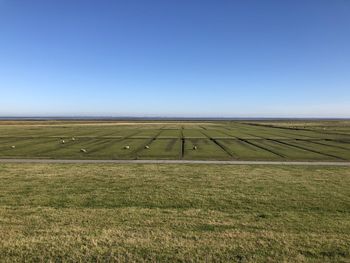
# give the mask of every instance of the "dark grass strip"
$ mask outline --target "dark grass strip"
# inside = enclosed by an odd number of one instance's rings
[[[342,140],[334,140],[326,139],[329,141],[334,141],[342,143],[350,144],[350,141]]]
[[[182,125],[181,130],[181,140],[180,159],[183,159],[184,158],[185,148],[185,140],[183,132],[184,127]]]
[[[233,138],[238,139],[238,137],[230,134],[226,132],[222,131],[220,131],[221,133],[226,135],[232,138],[229,139],[235,139]],[[227,130],[231,130],[233,129],[229,129]]]
[[[70,142],[70,144],[66,143],[68,144],[63,145],[59,143],[58,142],[54,149],[49,149],[42,151],[40,151],[40,154],[44,154],[53,153],[62,149],[62,148],[71,146],[72,144],[83,144],[83,142],[81,141],[77,141],[73,142]],[[83,145],[82,146],[82,148],[87,148],[92,149],[89,147],[97,147],[102,144],[104,144],[103,145],[111,142],[112,141],[99,140],[94,139],[94,140],[85,141],[87,142]],[[119,141],[119,139],[116,139],[116,141]],[[90,150],[88,150],[89,152],[90,154]]]
[[[162,130],[160,130],[157,134],[145,143],[143,144],[130,154],[135,156],[135,159],[138,159],[139,158],[138,154],[143,150],[144,150],[147,145],[150,146],[152,143],[153,142],[157,139],[162,132]]]
[[[282,140],[293,140],[298,139],[293,136],[300,136],[306,138],[309,140],[318,140],[321,138],[312,137],[304,135],[288,133],[286,134],[290,135],[294,137],[284,137],[286,138]],[[268,136],[270,135],[273,136],[278,136],[278,133],[277,135],[272,133],[268,131],[264,131],[264,130],[261,132]],[[258,135],[252,134],[248,132],[246,132],[246,134],[264,139],[267,139],[267,137],[265,137]],[[281,134],[282,136],[287,133],[283,133]],[[306,139],[299,139],[302,140],[306,140]],[[257,133],[259,133],[258,131]]]
[[[245,139],[240,138],[238,139],[246,143],[261,149],[267,151],[280,157],[285,158],[285,156],[279,153],[272,150],[259,145],[255,144],[254,143],[250,141]]]
[[[332,145],[323,143],[318,141],[312,140],[301,140],[303,139],[299,140],[299,141],[303,141],[313,143],[319,145],[331,147],[339,149],[341,149],[349,151],[349,149],[338,145]],[[332,142],[332,140],[329,141]]]
[[[327,154],[317,151],[307,148],[305,148],[301,146],[296,145],[285,142],[285,140],[283,140],[283,142],[279,140],[268,138],[256,135],[259,137],[263,139],[272,141],[278,143],[282,144],[296,148],[304,150],[315,153],[320,154],[325,156],[334,158],[342,160],[346,160],[342,158],[337,156]],[[296,139],[294,140],[299,140],[304,141],[301,139]],[[310,141],[308,140],[303,140],[306,141]],[[290,141],[294,139],[289,140]]]
[[[291,130],[300,131],[306,131],[313,132],[325,135],[341,135],[350,136],[349,134],[336,132],[332,132],[327,131],[327,132],[316,130],[304,128],[297,128],[285,127],[270,125],[266,124],[248,123],[239,123],[242,124],[254,126],[263,127],[279,129]]]
[[[277,140],[273,139],[268,139],[266,140],[274,141],[274,142],[286,145],[297,148],[311,152],[323,155],[329,157],[335,158],[341,160],[345,160],[343,161],[347,160],[342,158],[341,157],[325,153],[310,149],[302,146],[296,145],[282,141]]]
[[[210,140],[218,146],[227,154],[231,157],[233,157],[231,158],[237,157],[235,156],[228,150],[226,146],[217,141],[216,139],[210,138]]]
[[[228,155],[231,157],[234,157],[230,151],[223,145],[215,139],[211,137],[207,134],[203,132],[200,132],[204,135],[215,144],[221,149]]]
[[[183,138],[181,138],[181,157],[179,158],[183,159],[184,158],[185,146],[185,139]]]

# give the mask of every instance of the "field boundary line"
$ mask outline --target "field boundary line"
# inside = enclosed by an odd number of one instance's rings
[[[142,152],[148,144],[149,147],[159,136],[163,131],[161,129],[157,134],[150,138],[148,138],[149,140],[145,143],[139,147],[134,151],[133,150],[132,155],[135,155],[135,159],[138,159],[139,157],[139,155],[138,154]]]
[[[201,133],[205,136],[211,141],[215,144],[224,152],[232,158],[235,157],[227,148],[215,139],[204,132],[202,130]]]
[[[263,146],[257,145],[257,144],[250,141],[251,140],[246,140],[241,138],[239,139],[244,142],[260,149],[264,150],[268,152],[276,155],[282,158],[285,158],[285,156],[275,151]]]
[[[307,151],[315,153],[326,156],[341,160],[345,160],[345,159],[335,155],[331,154],[324,153],[319,151],[313,150],[303,146],[292,144],[294,143],[289,143],[277,140],[271,139],[266,139],[268,140],[276,142],[282,144],[297,148]]]
[[[286,127],[271,125],[266,124],[250,123],[244,123],[244,122],[240,124],[244,124],[254,126],[270,128],[281,129],[299,131],[307,131],[321,134],[326,135],[337,135],[350,136],[349,134],[345,133],[329,131],[325,132],[323,131],[306,128],[297,127],[297,128]]]

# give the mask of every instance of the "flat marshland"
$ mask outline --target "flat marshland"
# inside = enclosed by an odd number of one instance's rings
[[[7,262],[141,262],[331,262],[350,262],[350,167],[241,165],[216,165],[122,164],[0,164],[0,262]]]
[[[261,122],[215,121],[198,122],[180,121],[167,122],[163,121],[136,122],[106,121],[0,121],[0,158],[55,159],[83,159],[134,160],[138,159],[175,160],[233,160],[264,161],[326,161],[341,162],[350,160],[350,121],[283,121]]]

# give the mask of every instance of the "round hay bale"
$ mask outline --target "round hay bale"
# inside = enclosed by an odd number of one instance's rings
[[[147,144],[145,147],[145,149],[149,149],[150,148]]]
[[[84,148],[80,149],[80,152],[86,153],[87,152],[86,149],[82,149]]]
[[[124,145],[124,149],[130,149],[130,146],[126,145],[125,147]]]

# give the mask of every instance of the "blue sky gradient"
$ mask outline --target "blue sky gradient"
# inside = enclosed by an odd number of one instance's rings
[[[247,0],[243,1],[221,0],[132,0],[125,1],[43,0],[0,0],[0,116],[51,116],[55,115],[88,116],[249,117],[350,117],[350,1],[346,0]]]

